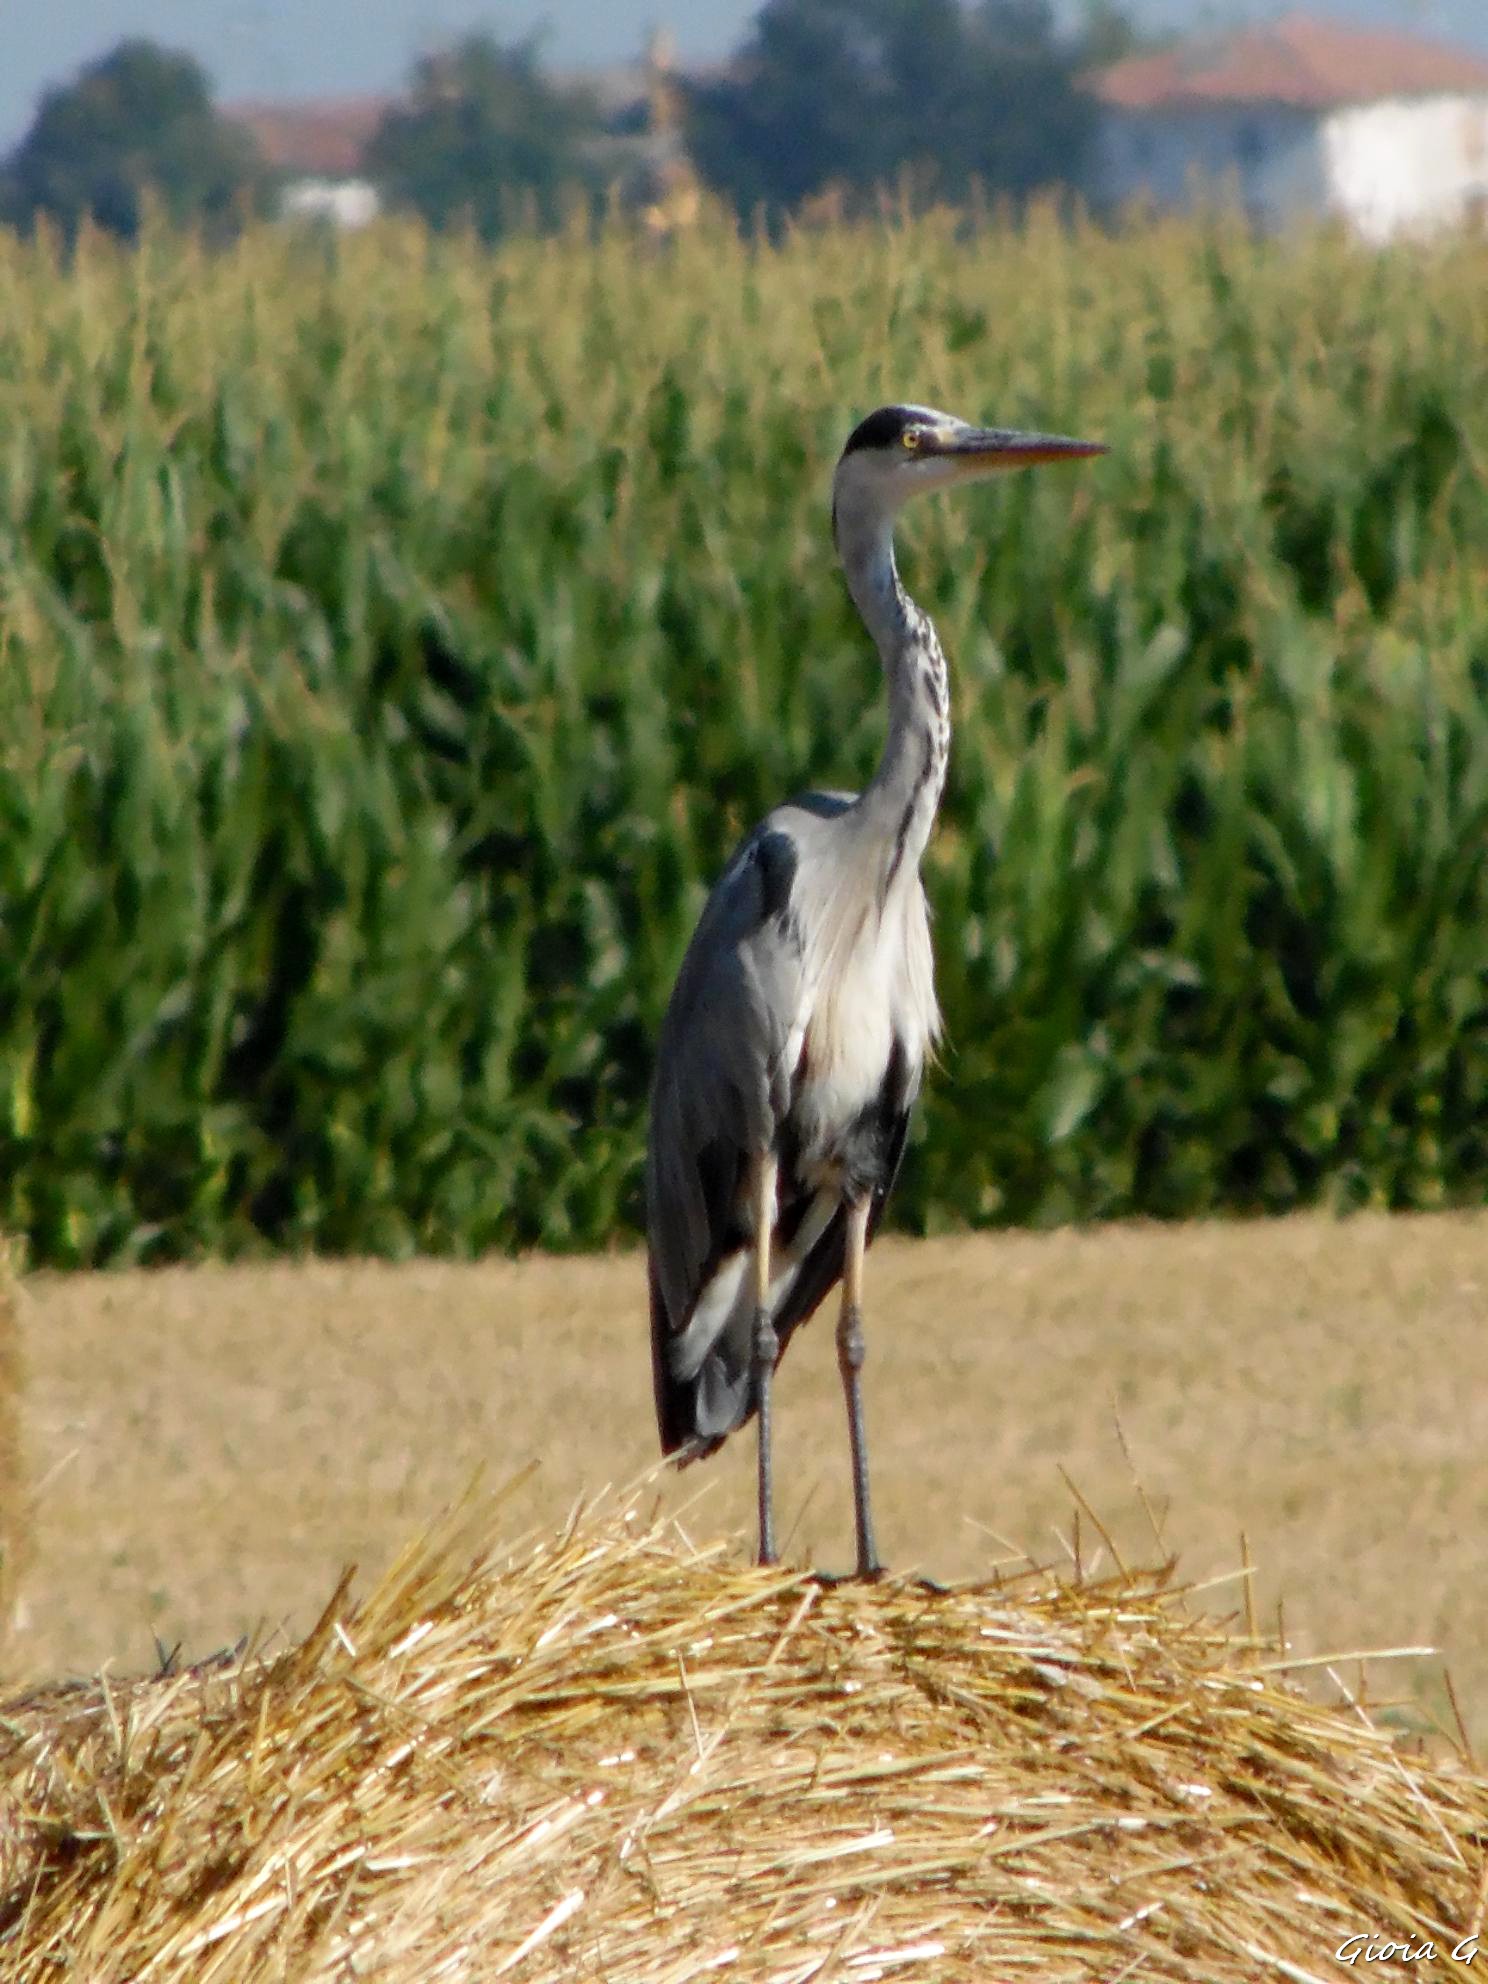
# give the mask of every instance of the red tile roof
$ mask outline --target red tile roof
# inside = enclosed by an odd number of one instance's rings
[[[1186,41],[1160,52],[1127,58],[1091,77],[1089,87],[1108,105],[1140,110],[1221,102],[1273,103],[1320,109],[1396,96],[1488,92],[1488,58],[1397,32],[1365,31],[1303,14],[1294,14],[1272,24],[1225,35]]]
[[[367,147],[390,103],[390,98],[369,96],[294,103],[239,103],[222,105],[224,115],[246,127],[257,140],[269,164],[283,171],[303,177],[348,178],[360,175]]]

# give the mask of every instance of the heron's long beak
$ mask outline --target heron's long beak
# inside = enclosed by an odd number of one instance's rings
[[[952,430],[934,444],[933,453],[948,457],[971,470],[1015,469],[1046,463],[1099,456],[1109,452],[1106,444],[1052,435],[1003,430],[969,428]]]

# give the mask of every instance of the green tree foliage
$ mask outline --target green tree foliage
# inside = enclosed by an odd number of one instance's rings
[[[834,184],[862,194],[899,180],[907,172],[936,196],[957,198],[975,182],[995,193],[1017,196],[1076,179],[1095,111],[1076,81],[1088,58],[1083,40],[1060,36],[1049,0],[985,0],[970,9],[958,0],[767,0],[729,78],[694,89],[690,102],[690,142],[699,170],[744,212],[760,204],[785,211]]]
[[[473,34],[447,50],[421,59],[414,69],[407,105],[388,112],[369,149],[367,167],[392,203],[411,209],[437,228],[469,218],[484,238],[491,239],[533,214],[551,224],[567,191],[594,184],[586,148],[599,129],[598,111],[583,93],[559,89],[542,76],[532,44],[501,45],[487,35]]]
[[[238,217],[261,202],[268,176],[251,135],[213,109],[207,77],[195,59],[143,39],[130,39],[44,97],[31,130],[8,161],[0,182],[0,215],[23,228],[46,216],[71,234],[85,218],[127,239],[137,236],[144,210],[153,203],[175,222],[202,225],[211,235],[229,231]]]
[[[1081,36],[1081,53],[1083,61],[1089,68],[1096,69],[1123,59],[1128,56],[1161,46],[1166,37],[1156,37],[1143,31],[1116,0],[1085,0]]]

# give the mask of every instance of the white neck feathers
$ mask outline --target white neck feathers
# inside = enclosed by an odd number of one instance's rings
[[[914,874],[927,843],[944,784],[950,741],[948,678],[943,654],[931,622],[907,595],[899,579],[893,551],[894,510],[858,486],[845,491],[839,484],[834,516],[835,535],[850,594],[878,648],[886,676],[889,698],[888,729],[880,765],[855,810],[864,827],[885,848],[881,887],[885,894],[901,873]]]

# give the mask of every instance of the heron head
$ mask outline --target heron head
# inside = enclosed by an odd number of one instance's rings
[[[1103,444],[1044,434],[975,426],[946,413],[918,405],[888,405],[868,415],[851,433],[838,464],[834,482],[834,505],[889,516],[913,495],[994,474],[1050,462],[1099,456],[1107,451]]]

